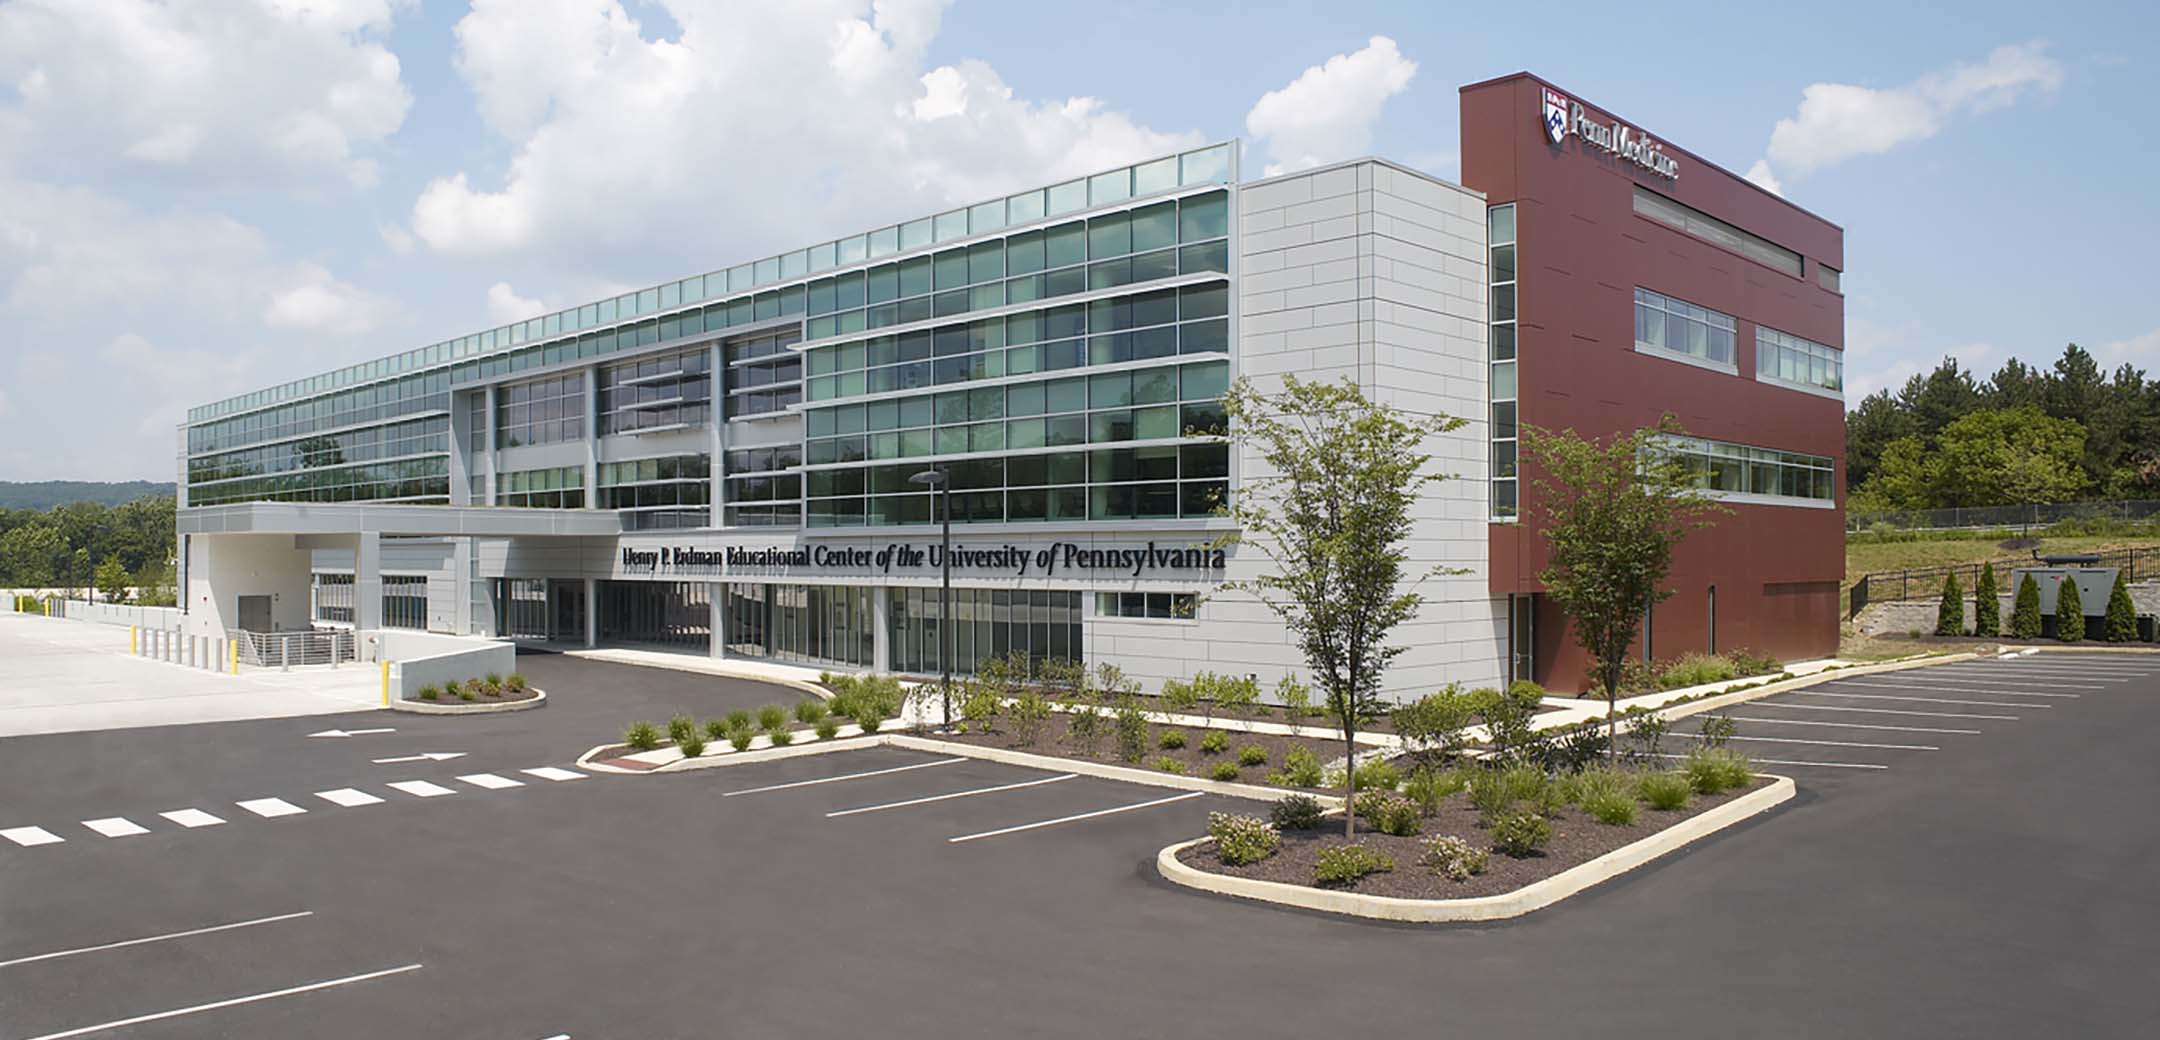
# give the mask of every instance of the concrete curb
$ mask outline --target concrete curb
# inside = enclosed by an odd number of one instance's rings
[[[1297,790],[1211,780],[1203,778],[999,748],[992,748],[896,733],[882,735],[885,745],[941,754],[957,755],[1005,764],[1054,772],[1067,772],[1132,783],[1273,802],[1291,794],[1306,793]],[[1340,799],[1322,794],[1312,794],[1324,806],[1340,805]]]
[[[535,696],[524,700],[502,702],[450,703],[434,703],[403,699],[394,701],[388,706],[388,710],[425,715],[478,715],[530,710],[545,706],[548,697],[544,691],[534,688]]]
[[[762,735],[757,738],[764,745],[737,752],[724,741],[710,742],[720,744],[721,750],[692,758],[679,757],[658,763],[647,769],[629,769],[608,765],[594,757],[601,751],[618,746],[620,742],[598,745],[581,754],[575,761],[577,767],[626,775],[644,775],[751,764],[826,753],[837,750],[884,746],[883,735],[867,740],[853,739],[862,733],[857,726],[843,726],[832,740],[809,739],[782,747],[771,746],[768,737]]]
[[[1771,776],[1771,784],[1556,875],[1509,892],[1491,896],[1446,900],[1428,900],[1375,896],[1217,874],[1188,867],[1177,859],[1181,851],[1213,840],[1205,837],[1167,846],[1157,854],[1157,869],[1166,880],[1193,889],[1252,900],[1371,919],[1419,923],[1505,920],[1542,909],[1718,831],[1782,804],[1794,796],[1795,786],[1789,778]]]
[[[1660,717],[1670,721],[1769,696],[1853,677],[1886,673],[1981,659],[1983,655],[1968,652],[1941,656],[1883,662],[1827,670],[1738,691],[1716,695],[1655,710]],[[1604,719],[1602,713],[1595,718]]]
[[[815,696],[822,700],[832,700],[833,693],[817,683],[789,678],[720,669],[709,665],[701,666],[685,661],[680,663],[663,660],[628,660],[606,656],[591,651],[565,650],[559,652],[566,656],[579,659],[637,667],[646,667],[772,685]],[[694,658],[691,660],[709,662],[710,658]]]
[[[2000,643],[2003,651],[2032,650],[2042,655],[2060,652],[2064,653],[2160,655],[2160,647],[2087,641],[2076,644],[2064,644],[2052,641],[2035,643]]]

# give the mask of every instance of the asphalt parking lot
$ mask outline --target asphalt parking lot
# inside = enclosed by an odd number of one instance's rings
[[[26,738],[0,741],[0,830],[37,825],[60,842],[0,841],[0,1040],[112,1037],[426,1037],[1295,1036],[1353,1027],[1436,1035],[1791,1036],[2144,1036],[2160,1009],[2148,975],[2160,956],[2151,876],[2160,658],[2048,655],[1847,680],[1734,708],[1744,748],[1800,781],[1802,796],[1789,806],[1533,917],[1501,925],[1406,929],[1194,895],[1153,876],[1154,850],[1200,832],[1208,810],[1256,804],[888,748],[661,776],[553,780],[523,770],[563,765],[515,747],[487,759],[360,766],[360,738],[325,739],[264,762],[245,792],[195,798],[156,786],[159,753],[112,763],[100,798],[22,806]],[[190,727],[189,754],[214,757],[240,737],[239,726]],[[158,814],[188,807],[224,822],[187,828]],[[118,818],[144,831],[108,837],[84,821]],[[343,788],[381,800],[343,806],[319,793]]]

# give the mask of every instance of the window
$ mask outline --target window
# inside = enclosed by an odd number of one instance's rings
[[[355,623],[354,610],[355,576],[348,573],[315,573],[313,577],[313,617],[315,621],[350,625]]]
[[[1188,620],[1194,618],[1198,603],[1198,595],[1189,593],[1127,592],[1123,593],[1097,593],[1097,616],[1133,619],[1155,619]]]
[[[1833,292],[1841,292],[1841,270],[1817,262],[1815,266],[1818,283],[1824,288]]]
[[[1663,442],[1694,479],[1695,484],[1715,497],[1744,496],[1753,499],[1782,499],[1797,503],[1832,505],[1836,499],[1835,460],[1825,457],[1695,438],[1669,437]]]
[[[583,508],[585,503],[584,474],[582,467],[560,467],[546,469],[508,472],[497,475],[496,505],[507,507],[540,508]]]
[[[605,435],[646,432],[701,426],[709,421],[711,405],[711,351],[701,348],[602,367],[598,372],[600,432]]]
[[[732,419],[777,413],[801,401],[802,356],[784,348],[802,338],[798,331],[791,329],[774,334],[728,341],[722,352],[726,361],[726,417]]]
[[[424,576],[383,575],[381,602],[382,623],[384,627],[423,630],[428,629],[428,579]]]
[[[1025,655],[1035,667],[1049,660],[1082,661],[1085,649],[1082,633],[1082,592],[1048,590],[952,589],[950,622],[945,617],[939,588],[888,589],[888,629],[892,671],[915,674],[938,674],[948,648],[952,655],[952,672],[973,673],[981,662],[1011,654]]]
[[[681,455],[602,463],[599,468],[599,508],[626,511],[625,523],[633,529],[703,527],[709,525],[710,463],[705,455]]]
[[[1638,351],[1697,360],[1730,372],[1737,372],[1734,362],[1735,319],[1731,316],[1639,287],[1635,291],[1635,338]]]
[[[793,444],[773,447],[730,451],[726,456],[726,472],[724,522],[726,526],[798,526],[801,521],[802,478],[799,469],[802,458],[801,449]]]
[[[1756,378],[1761,380],[1815,388],[1842,394],[1842,351],[1764,326],[1757,326],[1755,335],[1758,349]]]
[[[1711,216],[1638,186],[1634,196],[1634,210],[1638,214],[1668,225],[1690,235],[1718,245],[1796,278],[1801,277],[1802,265],[1800,254],[1761,237],[1745,231]]]
[[[576,372],[557,377],[501,386],[497,392],[497,445],[499,449],[530,445],[543,445],[583,439],[585,415],[584,373]]]
[[[1513,520],[1518,513],[1517,424],[1518,390],[1517,332],[1518,328],[1516,207],[1511,203],[1489,209],[1489,277],[1491,281],[1490,348],[1490,509],[1493,520]]]

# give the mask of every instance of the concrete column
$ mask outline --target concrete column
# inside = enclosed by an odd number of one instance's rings
[[[891,672],[891,657],[889,609],[890,602],[888,590],[882,587],[873,589],[873,656],[872,671],[882,673]]]
[[[725,614],[725,591],[727,587],[725,583],[716,582],[709,584],[709,627],[710,631],[709,656],[715,659],[723,659],[727,656],[726,649]]]
[[[583,635],[583,643],[586,648],[594,648],[597,644],[600,603],[598,592],[599,580],[594,578],[584,578],[586,604],[585,621],[585,631]]]
[[[356,633],[377,631],[382,628],[381,606],[382,586],[380,571],[380,535],[375,532],[362,532],[356,536],[356,549],[354,559],[354,625]]]
[[[598,508],[597,483],[599,416],[597,405],[597,366],[588,366],[583,370],[584,394],[583,442],[585,451],[583,470],[584,504],[587,509]]]
[[[474,631],[472,613],[473,587],[473,540],[468,538],[452,539],[452,553],[451,566],[457,593],[452,621],[452,630],[459,634],[470,634]]]
[[[496,502],[497,486],[497,438],[498,390],[496,385],[491,384],[486,388],[485,431],[485,505],[492,505]]]
[[[453,394],[449,427],[451,449],[449,456],[450,502],[454,507],[471,505],[470,480],[470,420],[469,395]]]
[[[711,402],[711,419],[709,479],[709,526],[723,527],[725,454],[729,446],[727,416],[723,415],[726,405],[726,356],[719,341],[715,341],[710,348],[711,373],[708,385]]]

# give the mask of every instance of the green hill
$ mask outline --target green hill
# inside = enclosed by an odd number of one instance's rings
[[[0,481],[0,509],[46,510],[58,505],[80,502],[91,502],[107,506],[115,506],[146,497],[175,495],[175,484],[143,481],[109,482],[79,481],[46,481],[22,482]]]

